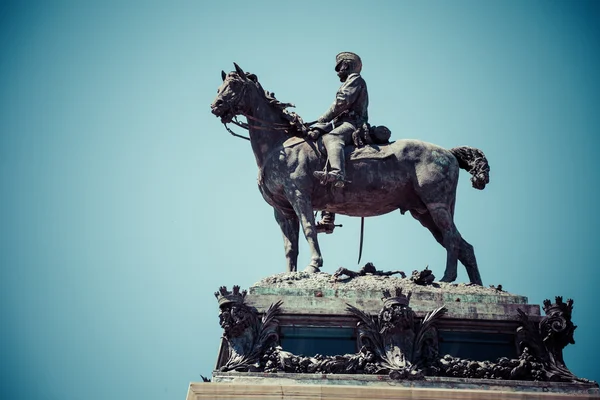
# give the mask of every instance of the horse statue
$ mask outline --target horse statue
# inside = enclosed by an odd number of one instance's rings
[[[254,74],[246,73],[235,63],[235,70],[227,74],[222,71],[223,81],[211,106],[212,113],[225,124],[232,122],[235,116],[240,115],[247,117],[250,143],[259,169],[258,186],[263,197],[274,209],[275,218],[282,231],[288,272],[297,271],[299,229],[301,225],[311,253],[310,262],[305,271],[318,272],[324,263],[318,242],[314,211],[323,210],[350,216],[366,217],[382,215],[397,210],[403,214],[407,211],[424,226],[447,251],[446,268],[441,282],[456,281],[458,259],[465,266],[471,283],[482,285],[473,247],[462,238],[453,221],[459,167],[471,173],[473,186],[482,190],[489,181],[489,165],[483,153],[477,149],[464,146],[447,150],[436,145],[417,140],[398,140],[386,145],[369,145],[359,148],[349,146],[346,150],[346,178],[350,183],[341,188],[322,185],[312,171],[323,170],[327,162],[321,142],[299,137],[291,114],[285,108],[292,105],[278,102],[273,94],[265,91]]]

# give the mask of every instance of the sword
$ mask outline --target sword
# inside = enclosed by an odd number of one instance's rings
[[[359,254],[357,264],[360,264],[360,260],[361,260],[363,246],[364,232],[364,217],[361,217],[360,239],[359,246]]]

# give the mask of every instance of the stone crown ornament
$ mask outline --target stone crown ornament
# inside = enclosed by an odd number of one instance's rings
[[[389,290],[384,290],[383,293],[384,297],[382,299],[384,302],[384,307],[389,307],[394,305],[407,306],[409,305],[411,296],[412,296],[412,292],[408,291],[408,295],[404,295],[402,292],[402,288],[396,288],[396,292],[394,298],[391,294]]]
[[[214,293],[218,301],[219,307],[221,307],[227,304],[235,303],[238,304],[243,304],[247,293],[246,289],[240,292],[240,286],[234,284],[233,288],[233,292],[229,292],[225,286],[220,286],[219,291]]]
[[[544,300],[543,305],[543,310],[547,315],[551,313],[556,311],[565,313],[565,315],[570,317],[572,312],[573,306],[573,299],[568,299],[564,304],[562,296],[555,296],[555,304],[552,304],[549,299]]]

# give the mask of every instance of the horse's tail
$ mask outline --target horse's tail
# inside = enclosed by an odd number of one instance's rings
[[[471,179],[473,187],[480,190],[484,189],[487,183],[489,183],[489,174],[490,168],[487,160],[483,152],[476,148],[465,146],[459,146],[461,147],[456,147],[449,150],[456,158],[459,164],[459,167],[468,171],[472,175]]]

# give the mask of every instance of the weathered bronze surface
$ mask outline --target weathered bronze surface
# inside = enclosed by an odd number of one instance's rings
[[[351,279],[360,276],[364,276],[368,274],[379,276],[389,276],[397,274],[404,278],[407,276],[403,271],[398,270],[392,271],[385,271],[377,270],[371,262],[367,262],[359,271],[352,271],[343,267],[338,268],[338,270],[333,274],[333,278],[337,280],[342,280],[344,275]]]
[[[427,266],[423,271],[414,270],[412,273],[410,280],[415,283],[424,286],[433,284],[435,277],[432,272]]]
[[[367,217],[385,214],[397,210],[403,213],[407,211],[432,233],[434,237],[447,251],[446,268],[442,281],[449,282],[456,280],[458,260],[465,266],[471,283],[482,284],[473,248],[460,234],[453,221],[456,190],[460,167],[473,174],[471,179],[475,188],[482,190],[489,181],[489,165],[482,151],[469,147],[460,147],[447,150],[436,145],[416,140],[398,140],[389,144],[378,145],[374,144],[361,147],[348,146],[345,150],[345,184],[341,187],[320,184],[313,172],[325,169],[327,159],[321,139],[314,141],[306,138],[309,130],[300,117],[286,110],[290,105],[278,101],[273,94],[263,90],[255,74],[246,73],[236,64],[236,71],[223,75],[223,82],[211,107],[213,113],[225,123],[230,123],[238,114],[248,118],[248,124],[241,124],[249,129],[251,144],[259,170],[258,185],[263,197],[274,209],[276,219],[283,233],[287,271],[297,271],[299,225],[301,225],[311,253],[311,260],[306,270],[316,273],[323,264],[314,216],[314,210],[323,210],[351,216]]]

